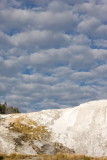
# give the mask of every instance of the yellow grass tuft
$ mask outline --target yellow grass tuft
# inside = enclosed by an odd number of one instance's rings
[[[20,118],[15,118],[14,121],[11,122],[9,127],[10,131],[18,133],[20,133],[18,137],[16,138],[14,138],[15,143],[16,145],[16,149],[19,146],[23,145],[23,142],[25,142],[29,141],[30,144],[32,144],[33,140],[43,141],[49,139],[50,137],[50,133],[46,128],[45,126],[39,125],[34,121],[30,119],[27,117],[18,117]]]

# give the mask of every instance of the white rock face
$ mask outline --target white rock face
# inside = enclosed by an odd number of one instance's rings
[[[96,156],[107,156],[107,100],[100,100],[98,101],[94,101],[82,104],[79,106],[72,108],[63,109],[55,110],[44,110],[44,111],[25,114],[9,115],[0,115],[1,119],[3,118],[5,119],[4,121],[6,122],[1,121],[0,126],[0,152],[4,152],[9,153],[15,150],[14,149],[13,137],[17,136],[12,133],[10,134],[8,129],[5,127],[8,126],[9,121],[12,121],[12,119],[22,116],[26,116],[32,120],[37,122],[41,125],[45,125],[47,128],[51,133],[51,141],[54,142],[58,142],[63,144],[63,145],[68,147],[74,149],[76,153],[87,154],[87,155]],[[31,147],[27,144],[26,143],[24,147],[23,145],[23,153],[29,152],[25,149],[26,147],[30,152],[34,152]],[[22,153],[20,150],[18,151]]]

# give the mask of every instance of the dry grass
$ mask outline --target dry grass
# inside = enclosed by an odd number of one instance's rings
[[[20,160],[25,159],[26,160],[28,158],[32,158],[34,156],[26,155],[21,155],[13,153],[13,154],[8,155],[0,154],[0,160]]]
[[[26,155],[22,155],[12,154],[8,156],[6,155],[0,155],[0,160],[23,160],[21,159],[28,160],[28,159],[35,160],[107,160],[107,157],[91,157],[83,155],[69,154],[65,154],[59,153],[53,156],[41,155],[36,156],[38,155],[34,156]]]
[[[107,157],[98,157],[100,158],[96,157],[91,157],[83,155],[71,154],[67,154],[59,153],[53,156],[45,156],[47,155],[41,156],[43,157],[38,160],[107,160]]]
[[[38,125],[35,121],[32,120],[27,117],[19,117],[21,118],[17,118],[12,122],[10,124],[9,129],[14,132],[21,133],[21,137],[24,139],[25,136],[26,138],[26,140],[35,140],[33,139],[41,141],[44,140],[49,139],[50,135],[49,131],[47,130],[45,126]]]
[[[15,119],[11,121],[9,127],[8,127],[11,132],[14,133],[20,133],[13,139],[15,143],[15,149],[16,153],[18,149],[19,148],[25,144],[27,141],[31,147],[35,150],[34,140],[35,142],[35,140],[40,141],[45,141],[49,140],[50,136],[50,132],[47,130],[45,126],[40,125],[34,121],[30,119],[26,116],[22,116],[22,117],[15,118]],[[40,151],[40,149],[38,148],[36,148],[36,152],[39,153]]]

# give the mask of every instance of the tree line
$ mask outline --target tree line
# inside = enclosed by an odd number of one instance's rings
[[[15,107],[11,106],[8,106],[6,102],[4,104],[0,104],[0,114],[7,114],[16,113],[20,113],[19,109]]]

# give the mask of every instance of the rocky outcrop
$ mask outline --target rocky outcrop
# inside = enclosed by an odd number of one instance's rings
[[[8,115],[7,117],[1,116],[0,122],[2,131],[0,134],[0,147],[1,145],[0,151],[1,153],[5,153],[10,154],[10,153],[27,154],[31,154],[33,155],[38,154],[42,154],[53,155],[59,152],[68,153],[74,153],[74,150],[72,150],[64,146],[60,143],[56,143],[51,141],[51,132],[48,131],[48,129],[46,129],[46,126],[40,125],[35,121],[31,120],[30,118],[23,114],[18,114],[20,115]]]
[[[73,154],[76,152],[74,150],[62,145],[63,144],[55,142],[53,143],[52,141],[51,143],[47,143],[42,146],[41,148],[41,152],[40,153],[49,155],[49,154],[53,155],[59,153],[59,152],[62,153],[66,153]]]
[[[95,101],[86,103],[81,105],[77,107],[64,109],[54,110],[46,110],[38,112],[23,114],[0,115],[0,152],[5,153],[10,153],[14,152],[22,154],[54,154],[58,152],[73,153],[75,152],[80,154],[84,154],[92,156],[107,156],[107,100],[101,100],[99,101]]]

